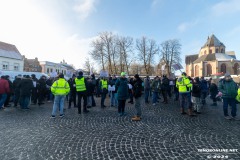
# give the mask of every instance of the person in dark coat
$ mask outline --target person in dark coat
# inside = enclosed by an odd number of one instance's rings
[[[161,88],[162,93],[164,101],[161,103],[167,104],[168,103],[167,94],[170,86],[169,85],[169,80],[166,75],[163,75],[162,83]]]
[[[46,78],[47,77],[43,76],[39,79],[38,83],[39,81],[39,84],[37,88],[38,88],[38,104],[39,106],[45,103],[42,101],[44,101],[47,89],[46,86]]]
[[[135,99],[135,103],[136,115],[133,117],[132,118],[133,121],[137,121],[141,120],[142,113],[141,108],[141,104],[142,88],[143,88],[142,85],[143,81],[140,78],[138,74],[137,73],[134,77],[133,84],[133,95]]]
[[[68,81],[70,87],[69,98],[69,103],[68,107],[70,110],[71,106],[71,105],[73,101],[74,107],[75,109],[77,107],[76,102],[76,85],[74,83],[76,77],[74,73],[72,77],[72,79],[71,77]]]
[[[195,113],[200,114],[201,112],[202,103],[201,102],[201,83],[199,79],[199,77],[195,77],[194,80],[192,90],[192,100],[194,112],[197,112]]]
[[[87,80],[87,89],[88,87],[87,94],[87,108],[91,108],[93,103],[92,102],[92,97],[94,93],[94,90],[95,86],[92,82],[92,80],[93,79],[89,78]]]
[[[128,81],[126,77],[126,73],[122,71],[121,76],[116,82],[116,88],[118,96],[118,112],[120,116],[126,115],[125,114],[125,105],[127,98],[128,100],[129,94],[128,89],[129,89],[128,85]]]
[[[96,105],[95,99],[94,98],[94,94],[96,87],[97,83],[95,77],[94,73],[93,75],[92,73],[91,78],[92,84],[94,88],[92,96],[92,107],[95,107]]]
[[[19,85],[20,89],[20,105],[22,109],[29,109],[28,107],[30,99],[32,88],[33,90],[33,84],[32,80],[31,80],[29,75],[25,75],[27,76],[24,76]]]
[[[35,105],[36,105],[38,97],[38,92],[37,87],[39,84],[38,79],[37,79],[35,74],[32,74],[31,76],[33,84],[34,88],[33,86],[31,98],[32,100],[32,104]]]
[[[217,101],[216,97],[219,91],[218,92],[218,87],[217,86],[213,81],[212,79],[210,86],[210,98],[213,100],[213,104],[210,106],[217,106]]]
[[[19,86],[21,82],[22,76],[23,75],[18,75],[13,82],[14,97],[14,107],[17,107],[19,101],[20,95],[20,87]]]
[[[1,76],[0,83],[0,110],[3,109],[5,109],[3,105],[5,103],[7,96],[7,95],[10,91],[9,84],[7,80],[6,81],[5,76]]]

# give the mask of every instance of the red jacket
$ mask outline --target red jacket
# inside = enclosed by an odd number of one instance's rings
[[[0,94],[5,94],[10,92],[9,84],[7,80],[3,79],[0,79]]]

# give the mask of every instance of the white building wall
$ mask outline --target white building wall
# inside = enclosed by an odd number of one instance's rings
[[[4,57],[0,57],[0,70],[16,71],[23,71],[24,65],[24,61],[22,60],[13,59]]]

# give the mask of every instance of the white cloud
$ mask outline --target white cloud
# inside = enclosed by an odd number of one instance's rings
[[[177,31],[184,32],[189,29],[193,27],[198,24],[198,21],[196,20],[192,22],[185,22],[181,23],[177,28],[179,30]]]
[[[74,11],[77,11],[75,12],[79,13],[79,15],[82,20],[88,17],[92,12],[96,11],[95,4],[96,6],[97,0],[78,0],[77,4],[73,7]]]
[[[238,0],[225,0],[216,4],[212,7],[212,14],[216,16],[220,16],[233,13],[240,12],[240,1]]]
[[[81,67],[84,63],[86,57],[88,57],[89,47],[91,42],[93,38],[83,37],[82,38],[81,33],[72,33],[72,31],[68,31],[63,24],[56,22],[52,16],[49,16],[48,10],[43,10],[46,8],[40,8],[36,1],[21,0],[21,1],[12,0],[4,1],[0,0],[0,17],[1,21],[0,30],[0,41],[16,45],[21,54],[26,56],[28,58],[33,58],[37,57],[41,61],[49,61],[58,63],[64,59],[65,59],[67,63],[72,64],[77,68]],[[52,8],[51,12],[56,12]]]

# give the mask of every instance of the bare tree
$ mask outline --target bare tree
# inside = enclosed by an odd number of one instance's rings
[[[160,56],[162,61],[164,61],[166,65],[167,73],[169,76],[172,72],[172,65],[176,63],[181,63],[181,57],[180,59],[181,51],[181,45],[179,41],[180,40],[174,39],[173,40],[169,40],[165,41],[161,44],[161,52]]]
[[[94,40],[91,45],[93,49],[90,53],[91,56],[95,61],[100,63],[102,67],[102,68],[100,69],[105,70],[106,57],[104,51],[104,45],[100,39],[96,39],[98,40]]]
[[[129,37],[120,37],[118,40],[118,44],[120,48],[120,52],[122,60],[123,63],[126,68],[127,74],[129,74],[129,68],[132,61],[131,58],[131,56],[132,58],[131,53],[134,53],[132,52],[133,42],[133,38]]]
[[[137,49],[139,53],[138,52],[139,61],[142,62],[143,62],[143,64],[146,74],[150,74],[152,64],[154,63],[154,55],[158,54],[159,50],[158,46],[157,45],[155,40],[150,39],[150,40],[145,37],[140,38],[142,39],[137,39],[136,44],[136,49]]]

